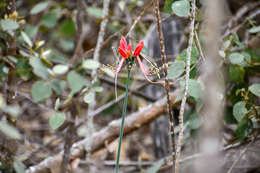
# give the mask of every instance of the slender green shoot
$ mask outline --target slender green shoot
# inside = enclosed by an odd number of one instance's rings
[[[122,141],[124,128],[124,123],[126,115],[127,106],[128,96],[128,88],[130,81],[130,71],[128,68],[128,76],[126,84],[126,88],[125,92],[126,94],[124,100],[123,107],[122,118],[120,131],[120,135],[118,148],[116,162],[116,173],[118,173],[119,169],[119,166],[120,154]]]

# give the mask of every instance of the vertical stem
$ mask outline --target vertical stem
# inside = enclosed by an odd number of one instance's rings
[[[176,157],[175,164],[175,173],[179,173],[179,160],[181,155],[181,151],[183,136],[183,118],[185,107],[186,102],[188,93],[189,86],[190,70],[191,53],[192,49],[194,33],[195,18],[196,4],[196,0],[192,0],[192,8],[191,15],[192,15],[191,19],[190,28],[189,41],[187,51],[186,68],[185,81],[185,85],[184,96],[181,103],[181,106],[179,114],[179,125],[180,129],[179,134],[177,145],[176,154],[175,159]]]
[[[126,115],[127,106],[128,96],[128,88],[130,80],[130,70],[128,70],[128,76],[126,84],[126,89],[125,93],[126,93],[124,100],[123,107],[122,118],[120,132],[119,142],[117,154],[116,163],[116,173],[118,173],[119,169],[119,162],[120,156],[121,146],[123,135],[124,127],[124,123]]]
[[[173,172],[175,172],[175,153],[176,149],[175,147],[174,128],[174,119],[172,109],[172,104],[171,104],[169,92],[170,92],[170,88],[168,76],[167,64],[165,50],[164,39],[162,30],[160,14],[159,7],[159,2],[158,0],[154,0],[154,4],[156,19],[158,33],[159,37],[161,53],[161,58],[163,63],[163,67],[165,78],[165,84],[164,86],[166,94],[167,102],[167,107],[170,124],[170,135],[172,148],[171,146],[172,153],[171,154],[172,156],[173,162],[172,169],[173,167]]]

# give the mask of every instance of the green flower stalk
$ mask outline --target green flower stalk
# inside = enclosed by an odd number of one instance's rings
[[[120,132],[119,142],[117,154],[116,163],[116,173],[118,173],[119,169],[119,166],[120,154],[122,141],[124,129],[124,123],[126,115],[127,108],[128,96],[128,89],[130,81],[130,71],[132,71],[128,69],[128,75],[126,85],[125,96],[123,106],[122,118]]]
[[[142,41],[139,42],[134,51],[132,55],[132,46],[131,44],[127,44],[126,40],[123,36],[120,41],[120,45],[118,50],[122,58],[120,61],[118,66],[115,71],[115,94],[117,91],[116,85],[117,87],[117,75],[121,69],[124,63],[126,63],[127,67],[128,75],[126,85],[126,89],[125,93],[126,93],[124,100],[123,108],[121,125],[120,132],[119,142],[117,154],[116,163],[116,169],[115,167],[116,173],[118,173],[119,169],[119,164],[121,147],[124,129],[124,124],[126,115],[127,107],[128,95],[128,91],[130,80],[130,75],[131,69],[134,63],[135,59],[137,59],[137,61],[141,70],[147,79],[147,75],[149,74],[149,70],[142,62],[139,56],[143,47],[144,42]],[[115,96],[117,97],[117,93]]]

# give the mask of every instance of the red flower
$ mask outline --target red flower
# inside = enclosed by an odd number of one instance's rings
[[[121,69],[123,65],[127,58],[136,57],[140,68],[144,75],[146,79],[150,81],[147,76],[148,74],[149,76],[149,71],[148,67],[145,66],[142,62],[139,56],[143,48],[144,42],[142,41],[139,42],[134,51],[132,55],[132,46],[131,44],[127,44],[126,38],[122,36],[120,41],[120,45],[118,49],[120,56],[121,54],[122,59],[120,61],[118,66],[115,71],[115,86],[117,82],[117,75]]]

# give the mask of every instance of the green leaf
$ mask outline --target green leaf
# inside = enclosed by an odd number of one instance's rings
[[[84,67],[82,68],[94,70],[98,68],[99,68],[100,64],[99,62],[91,59],[87,59],[89,60],[84,60],[82,66]]]
[[[38,26],[27,24],[26,23],[25,30],[25,31],[30,38],[34,38],[35,37],[37,33],[39,28],[38,27]]]
[[[86,94],[85,93],[84,100],[85,102],[89,104],[94,101],[95,97],[95,93],[94,92],[90,92]]]
[[[238,102],[234,105],[233,110],[233,114],[236,119],[238,122],[242,120],[245,114],[248,112],[245,106],[247,104],[243,101],[239,101],[241,102]]]
[[[145,173],[157,173],[161,167],[165,162],[164,159],[162,159],[158,161],[149,168],[147,169]]]
[[[124,10],[126,3],[124,0],[120,0],[122,1],[118,2],[118,5],[121,11],[125,11]]]
[[[190,12],[190,4],[188,0],[179,0],[181,1],[177,1],[172,4],[172,10],[176,15],[181,17],[186,16],[188,16]]]
[[[48,2],[41,2],[37,4],[31,9],[30,14],[35,15],[33,14],[37,14],[45,10],[48,6]]]
[[[31,40],[28,35],[24,32],[22,30],[21,34],[23,38],[23,39],[30,48],[31,46],[32,48],[33,44]]]
[[[64,93],[66,86],[66,82],[64,80],[54,79],[51,81],[51,86],[53,90],[54,90],[56,94],[61,95]]]
[[[252,131],[250,124],[250,121],[247,117],[246,119],[242,119],[238,124],[236,131],[236,134],[238,138],[239,139],[241,140],[247,137]]]
[[[242,54],[238,53],[233,53],[229,55],[229,59],[231,63],[237,65],[241,65],[242,64],[244,60],[244,56]]]
[[[34,83],[32,87],[32,95],[33,99],[35,102],[39,102],[44,100],[48,98],[52,95],[52,91],[50,83],[41,81],[37,81],[39,82]]]
[[[195,63],[196,63],[198,55],[199,55],[198,51],[196,47],[192,47],[191,56],[191,65]],[[176,59],[176,61],[183,61],[186,65],[187,53],[187,49],[184,49],[181,53]]]
[[[97,18],[102,18],[103,12],[104,11],[100,8],[92,7],[87,7],[87,10],[88,14],[89,14]]]
[[[26,168],[24,164],[20,161],[15,161],[13,162],[13,166],[14,168],[16,173],[25,173],[25,168]]]
[[[199,116],[195,111],[194,113],[190,115],[189,119],[188,123],[189,121],[188,127],[189,125],[189,128],[193,129],[197,129],[201,126],[202,122]]]
[[[63,65],[59,64],[60,65],[55,65],[53,68],[53,72],[58,75],[60,75],[64,74],[68,71],[69,67],[67,65]]]
[[[96,86],[92,88],[95,92],[102,92],[103,91],[103,87],[99,86]]]
[[[54,129],[54,130],[58,128],[65,122],[66,118],[65,113],[61,112],[56,112],[49,120],[49,124],[52,129]]]
[[[75,93],[81,90],[86,83],[86,81],[81,75],[74,71],[72,71],[68,74],[67,79],[68,83],[72,93],[74,94]]]
[[[260,32],[260,24],[259,26],[255,26],[250,29],[249,28],[249,33],[255,33]]]
[[[21,78],[22,79],[26,81],[30,79],[31,77],[31,72],[29,63],[23,58],[19,58],[16,66],[16,72],[18,73]]]
[[[193,97],[197,100],[199,100],[203,98],[203,91],[201,87],[201,86],[198,81],[191,79],[189,79],[189,81],[188,94]],[[184,88],[185,86],[185,82],[183,79],[180,83],[181,87]]]
[[[60,47],[65,51],[72,51],[74,48],[74,41],[73,40],[65,39],[60,39],[59,42]]]
[[[231,80],[232,81],[236,82],[240,82],[244,80],[245,72],[244,68],[239,66],[229,66],[229,76]]]
[[[166,0],[165,3],[164,8],[164,12],[167,13],[171,13],[172,11],[171,7],[173,2],[177,0]]]
[[[252,84],[249,88],[249,91],[253,93],[255,95],[259,97],[260,97],[260,83],[254,83],[256,84]]]
[[[184,72],[185,68],[185,63],[182,61],[177,61],[175,62],[168,67],[168,75],[170,79],[174,79],[178,77]]]
[[[1,26],[3,31],[11,30],[15,30],[19,28],[19,24],[15,21],[8,19],[2,19],[1,22]]]
[[[40,59],[36,57],[31,57],[30,60],[30,64],[33,68],[33,71],[35,75],[44,79],[48,79],[50,75],[50,73],[48,71],[46,66],[42,63],[41,59]]]
[[[103,67],[103,71],[109,76],[113,78],[115,77],[115,73],[109,68],[105,67],[104,69]]]
[[[73,21],[74,20],[68,19],[64,20],[61,24],[61,25],[60,29],[63,34],[68,37],[70,37],[74,35],[76,30],[75,25]]]
[[[12,115],[12,117],[18,117],[20,115],[21,111],[20,107],[16,105],[5,105],[2,109],[2,111],[10,115]]]
[[[1,131],[7,136],[14,139],[21,139],[22,137],[22,136],[17,129],[13,126],[4,121],[0,121],[0,131]]]
[[[58,16],[54,13],[48,13],[44,15],[42,19],[42,25],[48,27],[46,28],[51,28],[55,26],[57,22],[58,18]]]
[[[60,105],[60,98],[57,98],[55,102],[55,110],[57,111],[59,109]]]

